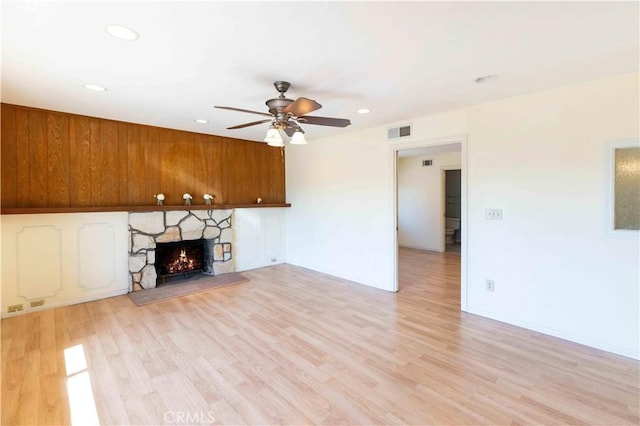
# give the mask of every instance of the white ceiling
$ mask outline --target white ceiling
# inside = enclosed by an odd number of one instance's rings
[[[264,101],[277,95],[272,82],[283,79],[293,83],[287,97],[305,96],[319,101],[324,107],[309,115],[348,118],[354,123],[345,130],[305,124],[308,140],[358,129],[567,84],[637,71],[639,62],[639,2],[221,2],[128,2],[2,1],[2,98],[3,102],[178,129],[256,140],[263,139],[267,124],[229,132],[225,127],[262,119],[257,115],[213,109],[214,104],[267,112]],[[135,29],[142,37],[133,43],[116,39],[104,32],[107,24],[121,24]],[[99,93],[83,89],[85,82],[107,86],[108,92]],[[473,83],[476,77],[499,73],[499,79],[485,84]],[[370,108],[369,115],[356,114],[357,108]],[[209,119],[209,124],[195,124],[197,118]]]

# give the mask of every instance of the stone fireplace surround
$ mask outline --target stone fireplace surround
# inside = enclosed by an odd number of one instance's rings
[[[233,242],[232,219],[233,210],[189,210],[161,211],[138,213],[129,213],[128,219],[129,235],[129,288],[131,292],[156,287],[157,275],[155,267],[155,251],[157,243],[181,241],[188,240],[205,239],[204,272],[211,275],[218,275],[234,271],[232,251]]]

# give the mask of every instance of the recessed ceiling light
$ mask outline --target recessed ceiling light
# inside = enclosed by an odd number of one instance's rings
[[[135,31],[127,27],[119,25],[109,25],[104,29],[111,35],[116,38],[123,40],[131,41],[136,40],[140,38],[139,34]]]
[[[95,91],[100,91],[102,92],[107,90],[107,89],[101,86],[93,84],[84,84],[83,87],[90,90]]]
[[[475,81],[477,83],[482,83],[492,81],[498,78],[498,75],[496,74],[489,74],[491,75],[487,75],[476,78]]]
[[[366,114],[370,113],[370,110],[366,108],[362,108],[357,110],[357,113],[362,114]]]
[[[196,119],[195,122],[197,123],[204,124],[208,123],[208,120],[202,119]]]

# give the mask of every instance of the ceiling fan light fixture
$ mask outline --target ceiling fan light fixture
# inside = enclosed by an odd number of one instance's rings
[[[267,145],[274,147],[282,147],[284,146],[284,142],[281,138],[280,140],[274,140],[267,142]]]
[[[284,142],[279,132],[275,127],[271,127],[267,132],[266,136],[264,140],[269,146],[273,146],[278,147],[284,146]]]
[[[294,133],[290,141],[290,144],[297,144],[302,145],[307,144],[307,141],[305,137],[303,132],[299,129],[297,129]]]

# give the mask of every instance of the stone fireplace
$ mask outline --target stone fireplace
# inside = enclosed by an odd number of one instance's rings
[[[232,251],[233,242],[232,221],[233,210],[176,210],[139,213],[129,213],[129,261],[130,291],[134,291],[156,287],[158,276],[156,268],[156,252],[158,244],[203,239],[203,258],[201,272],[212,275],[218,275],[234,271]]]

